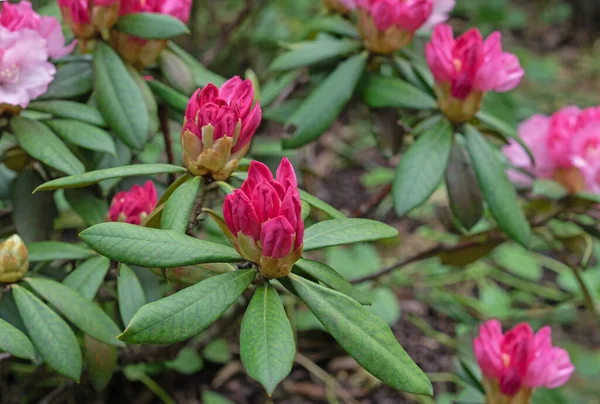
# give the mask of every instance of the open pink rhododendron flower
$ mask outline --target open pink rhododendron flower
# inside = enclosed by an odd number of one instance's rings
[[[71,29],[76,37],[84,40],[95,37],[100,32],[104,32],[105,36],[108,34],[108,30],[115,24],[119,16],[120,0],[57,0],[64,19]]]
[[[115,222],[124,222],[137,225],[141,224],[155,208],[157,203],[157,194],[155,186],[152,181],[147,181],[143,186],[135,185],[128,191],[121,191],[114,196],[108,213],[108,220]]]
[[[295,262],[301,257],[303,248],[304,225],[301,213],[301,205],[295,173],[291,164],[287,158],[283,158],[277,170],[275,179],[267,166],[257,161],[252,161],[248,173],[248,177],[239,189],[226,197],[223,209],[224,218],[233,244],[242,257],[257,264],[261,273],[268,278],[279,278],[288,275]]]
[[[181,138],[184,164],[192,174],[202,176],[210,174],[216,180],[226,180],[236,168],[240,159],[245,155],[249,148],[251,140],[261,121],[262,113],[259,103],[254,104],[254,90],[251,80],[242,80],[236,76],[226,82],[219,89],[212,84],[196,91],[192,96],[187,106]]]
[[[426,45],[426,59],[435,79],[435,90],[439,105],[446,116],[451,120],[458,123],[470,120],[480,108],[482,98],[485,92],[491,91],[502,92],[508,91],[516,87],[525,74],[516,55],[502,51],[501,36],[500,32],[493,32],[485,41],[478,29],[472,29],[455,39],[452,27],[446,24],[440,24],[434,29],[431,42]]]
[[[560,386],[567,382],[574,370],[568,354],[564,349],[552,346],[551,331],[548,326],[541,328],[535,335],[528,323],[522,323],[503,334],[500,322],[496,320],[489,320],[481,326],[478,337],[474,339],[473,345],[476,359],[483,373],[487,397],[489,402],[505,402],[497,401],[501,396],[529,398],[533,389],[540,387],[552,389]]]
[[[137,68],[141,69],[153,63],[155,63],[159,55],[166,46],[167,40],[147,40],[135,37],[128,34],[114,30],[111,33],[110,42],[113,48],[126,60]],[[152,13],[169,15],[187,23],[189,18],[192,4],[192,0],[120,0],[119,16],[123,16],[135,13]]]
[[[584,192],[595,193],[600,193],[600,107],[594,107],[581,110],[579,107],[569,106],[558,111],[550,117],[539,115],[533,116],[521,124],[518,131],[519,135],[534,154],[536,163],[534,167],[524,150],[514,141],[502,150],[513,166],[526,171],[534,177],[542,179],[554,179],[572,193]],[[509,170],[509,175],[513,181],[526,185],[531,182],[528,177],[513,170]]]

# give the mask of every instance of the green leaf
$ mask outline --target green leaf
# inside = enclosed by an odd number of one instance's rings
[[[205,404],[235,404],[234,402],[219,394],[215,392],[209,391],[205,391],[203,392],[202,393],[202,402]]]
[[[20,145],[29,155],[45,164],[65,173],[70,175],[79,174],[85,172],[85,167],[50,129],[42,123],[17,116],[11,120],[11,127]]]
[[[95,126],[104,127],[106,126],[104,119],[98,110],[92,106],[72,101],[58,100],[51,101],[35,101],[30,103],[27,108],[31,110],[49,113],[56,117],[61,118],[72,119],[84,122]]]
[[[378,287],[370,291],[370,294],[373,304],[367,309],[371,312],[379,317],[391,326],[395,325],[399,320],[401,315],[400,304],[394,292],[391,288],[382,286],[383,287]]]
[[[365,68],[368,54],[364,52],[350,58],[339,64],[336,68],[303,102],[290,118],[288,123],[295,127],[294,136],[283,140],[283,148],[296,148],[304,145],[317,138],[331,126],[351,97],[358,82]]]
[[[402,157],[397,168],[392,190],[392,195],[396,212],[401,217],[428,200],[441,182],[447,167],[452,146],[453,136],[452,128],[448,120],[442,120],[423,134],[419,136],[417,140]]]
[[[371,305],[371,298],[357,289],[341,275],[328,265],[321,262],[305,259],[301,259],[294,265],[293,272],[302,275],[307,275],[344,294],[351,297],[364,305]]]
[[[33,346],[27,336],[23,332],[4,320],[0,318],[0,350],[19,358],[35,361],[36,358]]]
[[[46,121],[46,124],[59,136],[66,141],[76,145],[87,149],[116,154],[115,144],[113,139],[109,133],[97,127],[80,121],[64,119]]]
[[[99,224],[91,227],[82,232],[80,236],[88,245],[103,255],[120,262],[127,264],[151,268],[165,268],[207,263],[224,262],[237,262],[243,260],[233,248],[197,239],[175,231],[154,229],[123,223],[114,222]]]
[[[431,384],[427,377],[412,360],[398,342],[386,323],[363,307],[353,299],[343,294],[319,285],[290,273],[289,278],[295,291],[335,339],[359,364],[376,377],[389,386],[411,393],[431,396],[433,392]]]
[[[475,174],[463,148],[460,144],[455,143],[452,148],[450,159],[446,173],[446,186],[451,209],[453,214],[465,229],[469,230],[478,223],[484,212],[483,199],[476,180]]]
[[[282,303],[274,287],[269,284],[263,284],[256,289],[243,318],[240,335],[240,353],[242,362],[251,377],[262,384],[270,397],[276,387],[291,371],[296,352],[294,335]]]
[[[231,361],[232,356],[231,351],[227,342],[225,339],[220,338],[212,341],[203,349],[202,353],[205,359],[211,362],[221,364],[226,364]]]
[[[147,82],[149,87],[156,96],[163,101],[168,105],[176,110],[181,112],[185,112],[189,99],[189,98],[163,83],[156,80],[151,80]]]
[[[93,300],[107,273],[110,267],[110,261],[107,257],[100,256],[90,258],[81,264],[76,268],[63,280],[63,284],[80,293],[85,298],[89,300]]]
[[[26,289],[15,284],[11,287],[18,308],[34,346],[46,363],[59,373],[78,382],[80,377],[82,366],[82,359],[78,343],[69,325],[39,299]]]
[[[136,165],[124,166],[104,169],[88,172],[83,174],[60,178],[48,182],[36,188],[34,192],[42,190],[49,190],[84,187],[108,179],[135,176],[144,176],[165,173],[182,173],[187,170],[182,167],[166,164],[142,164]]]
[[[199,189],[203,183],[201,177],[194,177],[193,179],[178,187],[169,198],[167,201],[161,217],[161,229],[173,230],[178,232],[185,233],[189,222],[195,200],[198,192],[204,192]]]
[[[303,190],[299,190],[301,200],[306,202],[310,205],[326,213],[335,219],[342,219],[347,217],[344,214],[327,203]]]
[[[126,265],[120,265],[119,275],[117,279],[117,287],[119,299],[119,309],[122,320],[125,325],[129,324],[131,320],[140,308],[146,304],[147,300],[141,284],[137,276],[133,270]]]
[[[165,362],[165,366],[178,372],[185,375],[192,375],[200,371],[204,366],[204,361],[203,359],[194,348],[186,347],[180,350],[175,359],[170,361]]]
[[[183,341],[201,332],[221,316],[226,309],[238,298],[255,278],[256,272],[252,269],[247,269],[215,276],[180,291],[175,294],[144,306],[138,311],[123,334],[119,338],[128,343],[140,344],[145,343],[156,343],[165,344]]]
[[[116,347],[100,342],[86,334],[84,337],[84,355],[87,371],[94,389],[99,392],[103,391],[108,385],[117,367],[117,362],[118,356]]]
[[[306,30],[307,33],[315,32],[327,32],[339,35],[342,35],[358,39],[360,36],[356,26],[350,21],[338,15],[329,15],[312,20],[309,24]]]
[[[296,80],[298,76],[299,72],[297,71],[291,71],[284,74],[276,76],[272,78],[266,82],[261,86],[260,101],[261,105],[263,108],[272,103],[284,90],[292,85]],[[253,152],[256,147],[256,142],[253,145]]]
[[[277,71],[293,69],[300,67],[307,66],[341,57],[358,50],[361,46],[360,42],[354,40],[342,39],[331,39],[327,40],[313,41],[294,44],[292,50],[286,52],[278,56],[270,65],[270,69]]]
[[[185,64],[189,67],[192,72],[196,86],[203,87],[210,83],[212,83],[219,87],[227,80],[219,75],[210,71],[200,64],[196,58],[177,45],[173,41],[168,41],[168,48],[181,58]]]
[[[82,244],[74,244],[65,242],[53,241],[43,241],[41,242],[32,243],[27,246],[29,261],[32,262],[44,261],[63,260],[71,260],[86,259],[96,255],[96,253]]]
[[[149,130],[149,117],[142,93],[120,58],[107,44],[99,41],[93,59],[95,96],[99,108],[107,124],[127,145],[134,149],[141,150],[146,142]]]
[[[108,211],[108,202],[103,198],[96,196],[92,190],[88,188],[84,189],[69,189],[65,191],[65,198],[71,207],[88,225],[92,225],[104,222]],[[43,193],[39,195],[52,195],[47,193]]]
[[[315,224],[306,229],[304,237],[304,251],[308,251],[331,246],[378,240],[395,237],[398,235],[398,231],[394,228],[386,224],[368,219],[348,219],[336,219],[324,221]]]
[[[514,274],[538,283],[541,279],[543,274],[543,270],[541,265],[533,254],[521,246],[513,243],[504,243],[495,250],[493,254],[494,260],[501,266]]]
[[[507,139],[513,139],[525,150],[529,157],[533,165],[535,165],[535,157],[530,149],[523,141],[518,135],[518,134],[514,127],[484,110],[480,110],[475,116],[486,126],[495,131]]]
[[[189,33],[188,27],[179,19],[166,14],[150,13],[142,12],[144,13],[134,13],[123,16],[119,18],[115,27],[117,30],[136,37],[147,39],[167,39]]]
[[[516,192],[507,177],[502,163],[494,150],[474,126],[467,125],[464,132],[466,138],[468,151],[470,155],[480,188],[492,214],[498,225],[508,236],[526,247],[530,242],[531,230],[526,218],[519,205]]]
[[[49,85],[47,91],[37,99],[41,100],[73,98],[92,92],[92,65],[87,62],[75,62],[66,64],[58,68],[53,80]]]
[[[422,109],[429,110],[437,108],[437,104],[435,99],[425,92],[414,86],[396,77],[389,77],[373,74],[369,74],[361,86],[363,100],[370,108],[405,108],[421,110]]]
[[[26,278],[25,281],[39,294],[63,314],[72,323],[86,333],[102,342],[112,345],[119,346],[125,346],[122,342],[115,338],[120,332],[120,330],[110,317],[94,303],[88,300],[77,292],[64,285],[53,280],[40,278]]]

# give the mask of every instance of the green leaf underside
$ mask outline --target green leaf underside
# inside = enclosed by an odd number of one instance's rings
[[[47,125],[60,137],[66,141],[76,145],[87,149],[116,154],[115,144],[110,134],[104,130],[90,124],[70,119],[56,119],[47,121]]]
[[[292,272],[302,275],[306,274],[332,288],[356,300],[363,305],[371,305],[371,300],[369,296],[355,288],[352,284],[336,271],[328,265],[321,262],[305,259],[300,259],[295,265]]]
[[[296,350],[293,332],[282,303],[274,287],[269,284],[263,284],[256,289],[242,321],[240,337],[240,353],[242,361],[250,376],[262,384],[270,396],[276,387],[291,371],[295,356]]]
[[[343,294],[319,285],[291,273],[289,277],[295,291],[334,338],[362,367],[389,386],[411,393],[431,396],[433,392],[432,386],[426,375],[412,360],[404,350],[386,323],[363,307],[353,299]]]
[[[12,290],[18,308],[34,346],[48,365],[59,373],[75,381],[79,381],[82,367],[82,359],[78,343],[69,325],[39,299],[26,289],[18,285],[13,285]]]
[[[51,241],[43,241],[41,242],[32,243],[27,246],[28,250],[28,258],[30,262],[61,260],[68,260],[87,259],[97,254],[94,251],[81,244],[74,244],[65,242]]]
[[[304,251],[308,251],[331,246],[378,240],[395,237],[399,234],[395,228],[383,223],[368,219],[355,219],[347,218],[345,219],[335,219],[319,222],[306,229],[304,237]]]
[[[89,246],[103,255],[120,262],[127,264],[151,268],[167,268],[206,263],[237,262],[243,260],[233,248],[210,242],[197,239],[175,231],[152,229],[130,224],[113,222],[99,224],[91,227],[82,232],[80,236]]]
[[[335,219],[343,219],[347,217],[344,214],[327,203],[307,192],[299,189],[300,197],[301,200],[306,202],[310,205],[326,213]]]
[[[161,217],[161,229],[172,230],[183,233],[186,231],[190,218],[195,199],[202,182],[200,177],[194,177],[193,179],[178,187],[168,199]]]
[[[438,187],[442,180],[447,167],[452,146],[453,135],[450,123],[445,118],[423,134],[419,136],[415,144],[411,146],[403,156],[397,168],[392,191],[392,195],[396,211],[399,216],[403,216],[426,201]]]
[[[530,241],[531,230],[526,218],[519,205],[516,192],[507,177],[502,163],[494,152],[493,148],[473,126],[467,125],[464,132],[466,139],[467,147],[480,188],[484,197],[488,204],[491,213],[501,229],[510,237],[526,247]]]
[[[119,271],[119,275],[117,279],[117,288],[119,300],[119,311],[124,324],[127,326],[135,314],[147,301],[143,288],[137,276],[133,270],[126,265],[121,265]]]
[[[433,109],[437,108],[436,100],[428,94],[416,87],[396,77],[389,77],[373,74],[369,74],[362,86],[362,97],[370,108],[393,108],[428,109]]]
[[[27,278],[26,281],[35,291],[60,311],[68,320],[87,334],[105,343],[117,346],[125,346],[122,342],[115,338],[120,332],[120,330],[110,317],[94,303],[88,300],[77,292],[62,284],[49,279],[37,278]]]
[[[46,112],[60,118],[73,119],[97,126],[104,127],[106,126],[104,119],[98,110],[91,106],[72,101],[58,100],[51,101],[35,101],[29,104],[28,109],[42,112]]]
[[[35,360],[35,354],[33,346],[27,336],[22,332],[11,324],[0,318],[0,350],[8,353],[14,356],[24,359]]]
[[[329,40],[307,42],[296,44],[294,48],[278,56],[270,65],[270,70],[287,70],[310,65],[326,61],[343,56],[358,50],[361,45],[359,41],[344,39],[341,40],[335,39]]]
[[[84,336],[84,353],[86,368],[91,382],[95,389],[99,392],[105,389],[109,383],[117,366],[118,355],[116,347],[102,343],[87,335]]]
[[[201,332],[221,316],[226,309],[241,295],[254,279],[256,274],[253,268],[215,276],[182,290],[175,294],[144,306],[135,315],[124,332],[119,338],[127,343],[140,344],[148,343],[161,344],[167,344],[183,341]]]
[[[29,155],[47,165],[67,174],[73,175],[85,172],[85,167],[73,154],[61,140],[47,126],[40,122],[31,120],[21,117],[16,117],[11,120],[11,126],[19,144]]]
[[[74,270],[63,280],[63,284],[80,293],[85,298],[89,300],[93,300],[107,273],[110,267],[110,261],[108,258],[101,256],[97,256],[88,259],[80,265]]]
[[[182,173],[186,171],[186,168],[168,164],[140,164],[136,165],[125,166],[103,169],[57,179],[47,182],[35,189],[34,193],[41,190],[49,190],[75,188],[84,187],[108,179],[135,176],[141,176],[165,173]]]
[[[119,31],[141,38],[148,39],[167,39],[189,33],[187,26],[179,19],[166,14],[150,13],[133,13],[120,17],[115,27]]]

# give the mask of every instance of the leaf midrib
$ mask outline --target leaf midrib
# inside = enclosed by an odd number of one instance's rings
[[[328,229],[327,231],[318,233],[308,238],[304,238],[304,243],[315,238],[316,237],[321,237],[327,234],[338,231],[343,230],[347,228],[367,224],[367,222],[363,222],[362,219],[360,223],[356,222],[353,222],[348,224],[344,226],[332,228]],[[373,224],[382,224],[380,223],[374,222]],[[355,219],[345,219],[348,220],[357,220]],[[327,223],[325,222],[319,222],[322,223]],[[341,220],[345,220],[343,219],[338,219]],[[310,228],[306,230],[310,230]]]

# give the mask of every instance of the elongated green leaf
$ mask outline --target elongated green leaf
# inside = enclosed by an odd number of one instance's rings
[[[47,91],[37,99],[43,100],[72,98],[80,96],[91,92],[92,88],[92,65],[88,62],[72,62],[64,65],[58,68],[53,80],[49,85]]]
[[[298,71],[291,71],[284,74],[276,76],[264,83],[261,87],[260,99],[261,107],[265,107],[273,102],[284,90],[292,85],[297,78],[299,73]],[[256,144],[253,144],[253,147],[256,147]]]
[[[141,164],[136,165],[117,167],[104,169],[93,171],[83,174],[65,177],[50,181],[38,187],[34,192],[42,190],[50,190],[70,188],[76,188],[88,186],[104,180],[132,176],[138,176],[151,175],[165,173],[182,173],[187,170],[182,167],[166,164]]]
[[[378,240],[395,237],[398,235],[398,231],[394,228],[386,224],[368,219],[336,219],[324,221],[315,224],[306,229],[304,237],[304,251],[308,251],[321,248],[339,245]]]
[[[106,125],[104,119],[98,110],[92,106],[72,101],[58,100],[54,100],[52,101],[34,101],[28,105],[28,109],[49,113],[58,118],[72,119],[88,123],[89,124],[101,127],[105,127]]]
[[[200,187],[203,183],[200,177],[195,177],[176,189],[167,201],[161,217],[161,229],[179,231],[177,232],[185,233],[189,222],[193,206]]]
[[[14,284],[12,289],[15,300],[26,327],[34,346],[48,365],[59,373],[75,381],[79,381],[82,367],[81,352],[74,334],[68,324],[38,298],[21,286]]]
[[[523,141],[519,136],[515,128],[501,119],[485,111],[481,110],[475,116],[486,126],[492,129],[507,139],[507,140],[512,139],[516,141],[527,153],[531,161],[535,166],[535,158],[531,150]]]
[[[194,57],[170,40],[168,43],[168,48],[181,58],[184,62],[191,70],[194,77],[194,80],[197,86],[202,87],[206,86],[208,83],[212,83],[219,87],[227,80],[225,78],[209,70],[205,67]]]
[[[128,264],[152,268],[160,268],[175,267],[205,263],[226,262],[236,262],[242,259],[233,248],[197,239],[175,231],[154,229],[123,223],[112,222],[99,224],[91,227],[82,232],[80,236],[89,246],[109,258]]]
[[[412,360],[398,342],[386,323],[378,317],[373,315],[353,299],[343,294],[321,286],[291,273],[290,278],[294,290],[341,346],[362,366],[369,372],[389,386],[411,393],[426,395],[433,395],[433,390],[431,384],[427,377]]]
[[[328,265],[321,262],[305,259],[301,259],[294,265],[293,272],[302,275],[307,275],[342,293],[346,294],[364,305],[371,305],[371,298],[357,289],[347,280],[341,275]]]
[[[183,290],[175,294],[144,306],[138,311],[123,334],[118,338],[123,341],[136,344],[149,343],[156,343],[165,344],[183,341],[199,333],[215,321],[244,291],[254,279],[256,274],[253,268],[215,276]]]
[[[8,353],[14,356],[24,359],[28,359],[34,361],[36,358],[33,346],[27,336],[23,332],[4,320],[0,318],[0,350]]]
[[[74,188],[76,189],[67,189],[65,192],[65,196],[67,201],[71,207],[88,225],[92,225],[104,222],[108,211],[108,203],[105,199],[95,195],[91,189],[80,189]],[[46,192],[39,195],[47,194]]]
[[[452,146],[453,135],[450,123],[444,119],[423,134],[419,136],[415,144],[410,147],[407,152],[403,155],[397,168],[392,190],[392,195],[396,212],[399,216],[403,216],[426,201],[436,189],[442,180],[447,167]]]
[[[94,303],[88,300],[77,292],[64,285],[53,280],[40,278],[25,278],[26,282],[39,294],[56,308],[72,323],[86,333],[102,342],[117,346],[125,346],[122,342],[115,338],[121,332],[112,319]]]
[[[116,369],[118,356],[116,347],[103,343],[85,334],[84,341],[84,355],[87,371],[90,377],[92,385],[98,392],[103,391],[108,385]]]
[[[330,39],[332,40],[313,41],[295,44],[293,49],[278,56],[270,65],[270,70],[286,70],[293,69],[304,66],[309,66],[321,62],[344,56],[358,50],[361,46],[360,42],[354,40],[342,39]]]
[[[363,99],[370,108],[384,108],[391,107],[396,108],[425,109],[435,109],[437,106],[435,99],[425,92],[414,86],[396,77],[389,77],[371,74],[365,79],[365,83],[361,85]]]
[[[87,149],[115,154],[116,152],[114,141],[109,133],[95,126],[75,120],[63,119],[51,120],[46,122],[51,129],[63,139],[71,143]]]
[[[205,404],[235,404],[234,402],[223,396],[215,392],[206,390],[208,391],[206,391],[202,392],[202,402]]]
[[[288,123],[296,128],[292,138],[283,140],[283,148],[296,148],[304,145],[317,138],[330,127],[351,97],[358,82],[365,68],[367,57],[367,52],[352,57],[340,64],[303,102],[291,117]]]
[[[32,243],[27,246],[28,251],[29,262],[60,260],[69,260],[86,259],[96,255],[96,253],[82,244],[76,244],[54,241],[44,241],[40,242]]]
[[[276,387],[291,371],[296,352],[294,337],[290,323],[275,288],[268,284],[263,284],[256,289],[244,316],[241,326],[240,339],[240,351],[241,359],[250,376],[262,384],[268,394],[271,396]]]
[[[126,265],[121,265],[117,281],[117,285],[119,300],[119,310],[124,324],[127,326],[135,314],[147,301],[144,291],[140,282],[134,271]]]
[[[299,190],[301,200],[306,202],[310,205],[328,214],[335,219],[342,219],[347,217],[344,214],[327,203],[303,190]]]
[[[54,133],[46,126],[40,122],[31,120],[21,117],[16,117],[11,120],[11,127],[20,145],[29,155],[45,164],[65,173],[71,175],[83,173],[85,169],[83,165]]]
[[[95,96],[100,110],[109,127],[131,148],[141,150],[146,142],[149,130],[149,118],[143,95],[120,58],[106,43],[99,42],[95,52],[93,64],[94,72],[94,84]]]
[[[110,261],[107,257],[100,256],[90,258],[81,264],[74,270],[63,280],[63,284],[80,293],[85,298],[89,300],[93,300],[107,273],[110,267]]]
[[[359,39],[360,35],[355,24],[348,20],[338,15],[329,15],[312,20],[308,26],[305,33],[309,34],[315,31],[322,32],[327,32]]]
[[[503,165],[498,156],[477,129],[467,124],[464,134],[466,138],[468,151],[470,155],[480,188],[492,214],[498,225],[509,237],[527,247],[531,236],[531,230],[526,218],[519,205],[516,192],[506,175]]]
[[[189,33],[187,26],[179,19],[166,14],[150,13],[133,13],[120,17],[116,25],[116,29],[127,34],[146,39],[167,39]]]
[[[147,84],[155,95],[161,100],[174,109],[181,112],[185,112],[189,98],[170,87],[156,80],[150,80]]]

